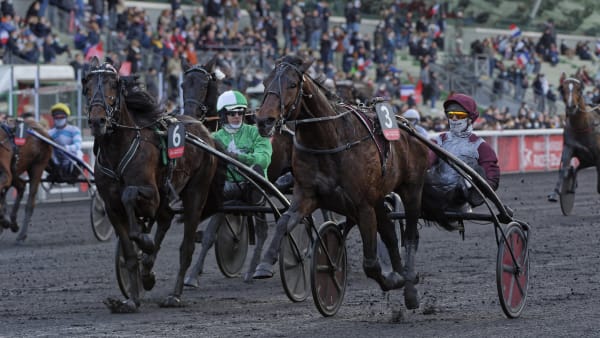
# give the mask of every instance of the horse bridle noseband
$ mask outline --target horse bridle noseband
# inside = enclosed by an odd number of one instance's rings
[[[184,71],[184,76],[194,72],[198,72],[207,75],[208,82],[217,80],[214,74],[209,72],[200,65],[195,65]],[[194,98],[186,98],[184,101],[184,105],[188,103],[195,105],[199,108],[202,113],[201,120],[205,119],[208,112],[208,107],[202,102]],[[208,87],[207,92],[205,96],[208,95]]]
[[[110,129],[113,125],[119,124],[117,120],[121,102],[120,103],[121,97],[120,92],[122,89],[118,73],[112,65],[108,63],[104,63],[103,65],[89,72],[90,75],[93,74],[97,75],[97,88],[88,104],[88,117],[92,107],[96,106],[100,106],[105,110],[107,118],[107,128]],[[108,99],[114,100],[114,106],[107,103],[107,98],[104,94],[104,89],[103,78],[104,74],[113,75],[117,78],[117,92],[116,96],[109,96]]]

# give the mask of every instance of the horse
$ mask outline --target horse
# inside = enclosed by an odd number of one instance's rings
[[[291,206],[278,221],[275,234],[253,277],[258,278],[268,278],[273,276],[273,265],[276,261],[280,243],[286,233],[317,208],[331,210],[347,217],[349,224],[358,224],[363,246],[363,267],[367,277],[374,279],[384,291],[404,287],[405,304],[409,308],[417,308],[419,303],[416,287],[415,257],[418,243],[417,223],[420,213],[421,196],[428,164],[428,147],[401,129],[399,140],[392,142],[378,141],[380,136],[369,127],[374,118],[372,110],[328,100],[323,88],[305,73],[313,61],[305,62],[297,56],[288,55],[278,60],[275,67],[264,81],[265,89],[262,105],[256,113],[256,121],[261,135],[268,136],[285,124],[295,125],[294,148],[292,159],[295,181]],[[398,246],[398,239],[392,222],[387,216],[384,201],[387,194],[392,191],[397,192],[401,198],[406,212],[406,230],[402,233],[406,254],[406,266],[403,267]],[[393,271],[384,274],[377,256],[377,232],[381,236],[391,259]]]
[[[340,81],[337,81],[335,85],[337,94],[343,101],[348,103],[355,104],[365,103],[373,97],[373,92],[369,85],[364,83],[356,83],[350,80],[344,80]]]
[[[591,108],[586,105],[584,97],[584,85],[579,79],[573,78],[566,78],[561,84],[560,89],[565,106],[565,113],[567,121],[563,133],[563,148],[561,156],[561,162],[558,173],[558,180],[553,191],[548,196],[548,200],[553,202],[557,201],[560,189],[572,158],[576,157],[580,163],[575,173],[582,169],[594,166],[600,178],[600,126],[598,127],[600,123],[599,107]],[[600,179],[597,181],[597,192],[600,193]]]
[[[219,93],[219,82],[215,74],[215,68],[218,58],[217,54],[204,65],[191,65],[186,59],[182,60],[183,80],[181,85],[184,101],[184,115],[192,116],[204,122],[205,126],[212,131],[216,131],[219,124],[219,118],[217,115],[216,106]]]
[[[87,100],[88,120],[94,140],[95,160],[95,181],[98,192],[104,201],[107,214],[119,239],[119,244],[125,258],[130,283],[128,293],[130,297],[126,300],[107,298],[104,302],[113,313],[129,313],[139,311],[140,303],[138,275],[145,290],[152,289],[156,281],[152,268],[161,244],[175,214],[169,205],[175,199],[180,199],[182,204],[183,236],[180,248],[180,264],[174,288],[161,305],[167,307],[180,307],[185,273],[191,263],[197,225],[222,207],[222,193],[225,177],[225,164],[216,157],[189,143],[184,145],[184,155],[176,160],[167,160],[164,133],[160,132],[176,123],[185,127],[186,133],[195,135],[203,140],[207,145],[218,148],[204,125],[196,119],[185,115],[171,116],[162,112],[154,99],[134,81],[119,77],[118,66],[109,60],[101,64],[94,56],[90,62],[90,70],[82,82],[84,94]],[[158,226],[153,240],[148,234],[155,221]],[[136,246],[143,252],[140,270]]]
[[[217,130],[219,120],[216,109],[216,104],[218,97],[218,82],[214,74],[217,57],[213,57],[210,61],[203,65],[191,65],[185,61],[182,63],[184,74],[182,85],[184,100],[184,114],[193,116],[203,121],[212,130]],[[292,146],[290,134],[286,132],[272,138],[273,151],[271,164],[268,169],[268,179],[273,183],[290,167]],[[208,222],[201,238],[202,245],[196,262],[185,279],[185,286],[198,287],[199,283],[198,277],[203,271],[204,262],[209,250],[214,245],[219,224]],[[249,282],[262,254],[262,249],[267,238],[268,230],[266,222],[254,222],[256,238],[255,248],[248,269],[243,278],[245,282]],[[264,217],[264,215],[257,215],[257,217]]]
[[[0,221],[0,233],[5,228],[9,228],[14,232],[19,231],[16,240],[17,245],[23,243],[27,237],[27,231],[35,206],[37,192],[45,169],[48,165],[52,154],[52,147],[40,139],[28,133],[25,139],[25,144],[17,147],[14,142],[14,126],[3,124],[0,130],[0,172]],[[17,216],[27,183],[29,183],[29,190],[22,227],[19,229],[17,222]],[[9,218],[6,214],[6,196],[10,187],[14,187],[17,193]],[[24,121],[26,126],[49,138],[46,130],[32,118],[28,117]],[[26,172],[29,180],[24,180],[20,175]]]

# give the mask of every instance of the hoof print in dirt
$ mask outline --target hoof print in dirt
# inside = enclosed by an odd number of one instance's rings
[[[111,313],[138,313],[138,308],[134,302],[130,299],[122,301],[117,299],[108,298],[102,302],[110,309]]]

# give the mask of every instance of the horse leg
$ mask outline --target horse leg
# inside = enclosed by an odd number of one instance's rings
[[[570,164],[571,159],[573,156],[573,147],[565,143],[563,146],[563,150],[561,156],[561,162],[558,173],[558,180],[553,191],[547,196],[548,201],[554,202],[558,201],[558,196],[560,193],[560,189],[564,180],[564,176],[567,171]]]
[[[404,288],[404,296],[407,309],[415,309],[419,307],[418,291],[415,286],[417,282],[417,275],[415,267],[416,252],[417,252],[419,237],[417,226],[421,208],[421,200],[422,186],[418,189],[413,186],[409,186],[401,190],[400,195],[406,211],[406,229],[404,234],[405,238],[404,242],[405,252],[405,268],[404,277],[406,281]]]
[[[262,251],[268,235],[268,225],[266,221],[266,215],[263,213],[254,215],[254,219],[255,231],[257,240],[256,242],[254,251],[248,270],[244,276],[243,280],[248,283],[252,281],[252,276],[259,262]]]
[[[370,206],[363,206],[359,213],[359,218],[358,225],[361,236],[363,247],[363,268],[367,277],[374,279],[380,286],[383,291],[388,291],[392,289],[401,288],[404,284],[404,280],[398,272],[393,271],[384,275],[377,255],[377,220],[375,210]],[[383,203],[380,204],[383,208]],[[399,258],[399,253],[397,258]]]
[[[30,225],[33,212],[35,208],[36,203],[36,199],[37,193],[41,179],[44,170],[44,166],[37,166],[28,171],[29,181],[29,192],[26,205],[25,210],[23,221],[24,226],[22,227],[25,229]],[[15,203],[16,209],[14,206],[11,215],[11,223],[14,224],[15,230],[19,228],[16,221],[17,215],[18,204]],[[22,186],[21,198],[25,188],[25,182],[18,178],[17,177],[18,184]],[[26,231],[24,231],[23,241],[26,237]]]
[[[120,246],[124,256],[129,278],[129,290],[128,288],[129,299],[123,300],[119,300],[111,298],[104,299],[104,304],[109,308],[112,313],[132,313],[137,312],[140,305],[139,293],[138,276],[139,271],[138,264],[138,256],[134,249],[132,241],[127,236],[127,232],[126,228],[114,226],[115,231],[118,235]]]
[[[7,187],[0,190],[0,233],[2,232],[4,228],[10,228],[11,224],[10,220],[6,214],[7,209],[6,204],[6,196],[9,188]]]
[[[398,246],[398,239],[394,224],[387,216],[387,212],[383,203],[378,203],[375,208],[378,228],[377,229],[381,239],[387,250],[393,271],[398,273],[402,273],[402,263]]]
[[[19,231],[17,237],[16,239],[16,243],[19,244],[23,243],[27,237],[27,234],[29,223],[23,224],[19,230],[19,226],[17,222],[17,217],[20,204],[24,195],[25,187],[25,182],[21,179],[16,176],[13,182],[13,186],[17,192],[11,212],[10,217],[11,229],[13,232]]]
[[[144,253],[142,256],[142,266],[141,275],[142,285],[145,290],[150,290],[154,287],[156,280],[155,274],[152,270],[163,240],[164,240],[165,236],[171,225],[172,215],[167,213],[163,213],[156,219],[157,227],[154,239],[154,250],[152,254],[148,254]]]
[[[301,199],[295,192],[290,208],[278,219],[274,234],[268,249],[262,259],[260,264],[256,268],[252,278],[259,279],[269,278],[273,277],[273,266],[277,261],[281,242],[285,235],[296,226],[305,217],[311,214],[316,208],[316,201],[312,199]],[[300,200],[302,200],[302,204],[299,203]]]
[[[154,243],[150,236],[142,231],[136,213],[136,204],[143,204],[147,208],[153,209],[151,205],[158,206],[158,194],[154,187],[148,186],[128,186],[122,191],[121,200],[126,212],[129,226],[129,233],[128,238],[136,242],[141,250],[145,253],[152,254],[154,250]]]
[[[196,264],[194,264],[184,281],[184,285],[196,288],[199,287],[199,276],[203,271],[203,267],[206,256],[216,240],[216,235],[219,225],[225,221],[225,215],[222,213],[217,213],[210,218],[203,233],[201,247]]]

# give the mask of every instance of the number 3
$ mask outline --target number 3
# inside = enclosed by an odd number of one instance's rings
[[[393,125],[390,115],[390,112],[387,106],[386,105],[382,105],[381,108],[385,115],[385,124],[386,128],[391,128]]]

